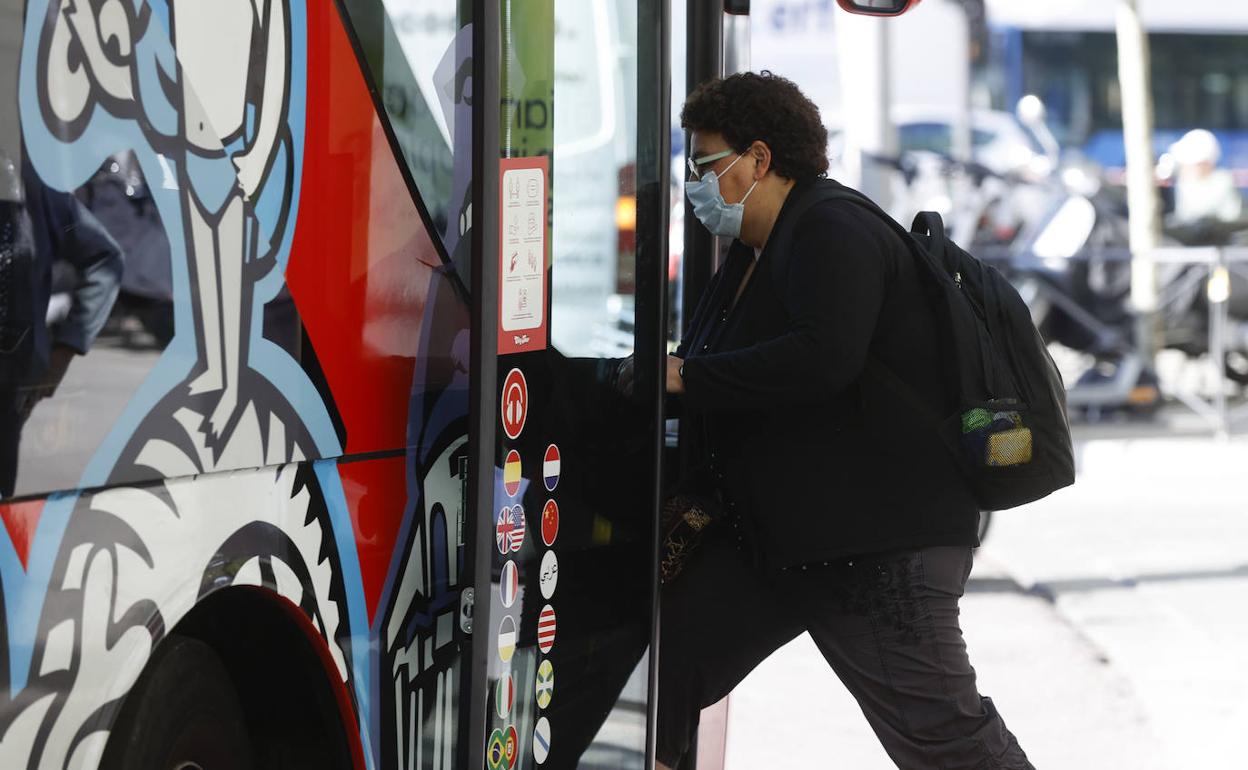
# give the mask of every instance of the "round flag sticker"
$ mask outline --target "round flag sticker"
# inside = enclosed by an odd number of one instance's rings
[[[544,554],[540,567],[539,580],[541,595],[548,600],[552,598],[557,584],[558,576],[558,564],[556,555],[553,550],[549,550]]]
[[[536,701],[539,708],[543,709],[548,706],[553,696],[553,666],[549,660],[544,660],[538,667],[535,683],[536,695]]]
[[[515,497],[519,492],[522,476],[522,467],[519,453],[515,450],[510,450],[507,455],[504,463],[503,476],[504,486],[506,493],[509,497]]]
[[[512,616],[506,614],[500,623],[498,634],[498,653],[501,661],[505,663],[510,661],[516,651],[516,622]],[[552,643],[553,641],[553,614],[552,616]]]
[[[543,470],[544,484],[547,491],[554,491],[559,481],[560,473],[560,452],[556,445],[552,444],[547,447],[543,461]]]
[[[501,678],[497,681],[496,688],[496,711],[500,719],[507,719],[514,704],[515,694],[514,680],[510,673],[504,673]]]
[[[512,607],[517,597],[518,591],[518,570],[514,561],[508,560],[503,567],[500,578],[500,594],[503,605],[506,609]]]
[[[538,764],[543,764],[549,756],[551,744],[551,732],[549,720],[544,716],[538,719],[534,732],[533,750],[534,758]]]
[[[504,754],[506,762],[506,769],[510,770],[515,767],[518,756],[518,735],[514,726],[508,726],[504,738]]]
[[[557,503],[553,500],[548,500],[544,505],[541,518],[541,534],[543,542],[548,546],[553,546],[557,537],[559,528],[559,509]]]
[[[513,368],[508,374],[504,381],[500,409],[502,424],[506,435],[511,439],[517,439],[523,430],[526,421],[528,401],[527,383],[523,374],[519,369]]]
[[[523,507],[519,505],[505,506],[500,510],[496,524],[496,544],[499,552],[504,555],[521,549],[525,532],[525,519]]]
[[[490,770],[502,770],[506,762],[504,740],[502,729],[495,729],[491,734],[487,747],[486,758],[487,764]]]
[[[538,646],[542,653],[548,653],[553,649],[556,633],[556,618],[555,611],[550,605],[546,605],[540,613],[538,624]],[[514,621],[513,623],[513,651],[514,649]]]

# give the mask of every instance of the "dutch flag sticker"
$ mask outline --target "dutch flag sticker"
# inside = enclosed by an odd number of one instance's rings
[[[560,474],[560,453],[557,445],[551,444],[546,450],[543,461],[543,472],[545,488],[549,491],[554,491],[558,483]]]

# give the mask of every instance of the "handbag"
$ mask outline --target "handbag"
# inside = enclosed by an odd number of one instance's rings
[[[677,493],[665,498],[660,519],[662,537],[660,560],[660,579],[663,584],[669,584],[679,576],[692,555],[703,542],[705,533],[719,517],[719,506],[709,498],[697,494]]]

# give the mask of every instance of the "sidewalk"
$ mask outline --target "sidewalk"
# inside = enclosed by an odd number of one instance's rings
[[[1205,437],[1132,439],[1129,429],[1109,440],[1086,434],[1079,445],[1079,484],[1027,508],[998,514],[985,547],[980,550],[963,606],[963,626],[983,694],[990,695],[1036,766],[1042,770],[1176,770],[1242,767],[1248,752],[1248,565],[1248,441],[1219,442]],[[726,770],[817,767],[868,770],[892,768],[856,706],[805,635],[774,655],[745,680],[729,700]]]
[[[1127,768],[1146,770],[1168,768],[1160,759],[1160,746],[1132,694],[1131,687],[1086,639],[1061,619],[1049,601],[1020,592],[988,559],[981,557],[962,605],[964,631],[979,678],[981,693],[991,696],[1037,768],[1062,770]],[[856,705],[805,634],[767,660],[739,686],[730,699],[726,770],[794,769],[849,770],[890,770],[896,766],[886,757]]]

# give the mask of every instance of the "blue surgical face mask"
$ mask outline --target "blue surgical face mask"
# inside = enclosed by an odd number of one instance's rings
[[[688,180],[685,184],[685,192],[693,208],[694,215],[712,234],[723,237],[738,238],[741,231],[745,202],[757,184],[756,179],[740,202],[732,204],[727,203],[720,192],[718,176],[712,171],[707,170],[699,180]],[[744,156],[740,155],[722,172],[725,173]]]

